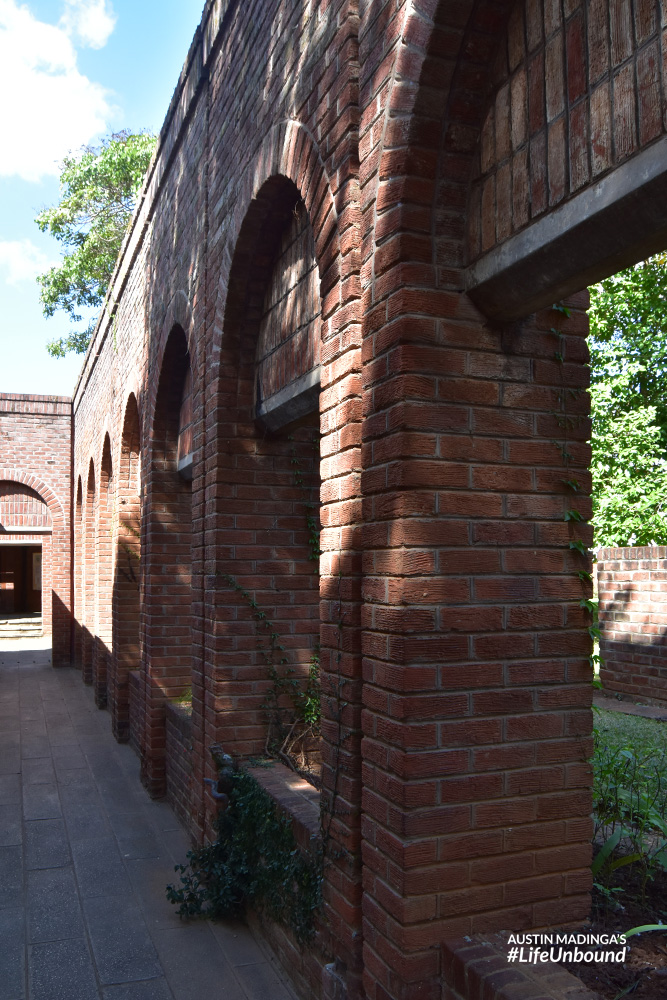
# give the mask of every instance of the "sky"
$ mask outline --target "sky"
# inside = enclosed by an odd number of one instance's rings
[[[0,0],[0,170],[0,392],[71,395],[84,357],[72,354],[56,360],[47,353],[46,343],[69,333],[70,323],[65,315],[43,317],[36,277],[61,259],[59,243],[40,231],[33,221],[38,211],[59,201],[59,164],[64,156],[121,129],[159,131],[204,5],[202,0]]]

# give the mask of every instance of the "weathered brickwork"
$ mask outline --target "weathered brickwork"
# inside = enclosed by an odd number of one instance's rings
[[[150,793],[171,795],[195,838],[210,837],[216,807],[204,779],[213,777],[212,743],[241,758],[263,752],[267,737],[268,658],[280,647],[298,679],[319,647],[322,694],[322,818],[328,855],[317,947],[303,957],[285,931],[271,933],[306,994],[332,1000],[440,1000],[450,968],[441,947],[444,937],[577,923],[589,907],[591,700],[588,623],[581,605],[588,561],[573,544],[590,542],[586,294],[572,223],[562,207],[617,176],[642,232],[621,246],[626,226],[614,234],[613,253],[638,254],[664,231],[663,121],[654,114],[663,72],[655,57],[664,14],[654,4],[421,0],[209,0],[181,77],[74,396],[75,654],[120,739],[133,740]],[[599,270],[609,266],[608,238],[589,211],[585,259]],[[617,111],[606,147],[594,128],[603,92]],[[187,758],[172,702],[192,692]],[[626,185],[634,162],[650,166],[651,188]],[[542,203],[537,196],[540,142],[546,163]],[[616,206],[613,183],[602,192],[612,215]],[[321,556],[311,559],[319,514]],[[633,25],[620,44],[620,15]],[[584,522],[564,519],[575,502]],[[534,227],[551,226],[545,242]]]
[[[605,548],[598,552],[597,575],[598,581],[601,635],[600,650],[602,661],[600,675],[605,691],[640,703],[667,706],[667,650],[664,639],[667,628],[667,548],[660,546],[645,547]]]
[[[70,398],[0,393],[0,545],[8,561],[8,548],[31,546],[31,551],[42,552],[41,602],[36,593],[30,607],[33,611],[41,603],[44,634],[53,634],[53,666],[69,664],[72,620],[71,545],[71,480],[72,406]],[[5,584],[15,586],[11,570]]]
[[[665,132],[667,96],[661,70],[663,49],[667,51],[661,20],[661,0],[636,0],[625,2],[558,0],[528,0],[513,6],[504,37],[497,49],[474,170],[479,174],[471,188],[468,253],[471,259],[499,244],[537,218]]]

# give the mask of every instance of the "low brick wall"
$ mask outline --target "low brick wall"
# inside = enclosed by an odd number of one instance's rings
[[[276,763],[268,767],[248,768],[249,772],[274,801],[280,811],[291,818],[294,837],[303,851],[311,851],[319,847],[321,834],[320,811],[320,793],[309,783],[282,764]],[[265,919],[254,911],[248,915],[250,925],[264,936],[290,978],[298,994],[306,1000],[319,1000],[322,996],[322,973],[325,960],[317,948],[307,949],[298,944],[290,930]],[[326,1000],[331,996],[327,991]]]
[[[173,703],[166,703],[166,780],[167,798],[178,818],[188,831],[191,827],[191,794],[192,748],[191,738],[192,722],[192,710],[190,706]]]
[[[534,965],[509,964],[507,960],[508,950],[506,940],[500,935],[479,936],[446,941],[442,945],[443,986],[441,1000],[600,1000],[599,994],[591,991],[577,978],[561,966],[554,963]]]
[[[600,620],[601,634],[600,651],[602,659],[601,679],[605,692],[650,705],[667,706],[667,546],[608,548],[599,550],[597,567],[600,604]]]

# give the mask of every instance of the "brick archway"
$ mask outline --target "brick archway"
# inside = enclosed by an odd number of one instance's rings
[[[35,492],[48,508],[51,519],[52,534],[44,536],[43,543],[42,615],[44,632],[52,635],[52,660],[54,666],[62,666],[70,663],[71,623],[71,583],[69,573],[71,550],[69,534],[62,502],[50,485],[32,474],[23,470],[14,468],[0,468],[0,481],[15,483],[27,487]]]

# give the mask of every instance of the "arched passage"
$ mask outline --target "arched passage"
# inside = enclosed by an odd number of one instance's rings
[[[10,508],[2,513],[0,525],[5,527],[3,543],[41,543],[42,556],[41,577],[41,600],[44,632],[52,635],[52,661],[54,666],[69,665],[71,653],[71,602],[69,568],[71,557],[71,542],[68,530],[68,524],[61,499],[50,484],[19,468],[0,468],[0,482],[4,483],[4,494]],[[46,531],[38,536],[29,530],[34,516]],[[15,532],[10,529],[19,527],[29,528],[27,532]],[[26,515],[26,504],[34,508],[32,515]]]
[[[141,554],[141,481],[140,458],[140,426],[136,397],[131,393],[126,406],[122,431],[117,493],[118,503],[118,519],[113,596],[113,642],[112,671],[109,681],[109,706],[114,734],[120,742],[129,740],[129,672],[140,668],[140,576]]]
[[[187,342],[182,328],[176,325],[169,335],[164,352],[157,390],[146,477],[146,537],[148,557],[145,562],[145,603],[147,614],[146,647],[142,666],[144,686],[145,721],[142,754],[142,777],[151,794],[159,797],[165,790],[165,701],[180,697],[192,687],[192,556],[191,547],[192,525],[192,377]]]
[[[215,679],[215,733],[230,752],[245,755],[261,752],[268,738],[277,739],[276,716],[284,716],[283,705],[268,723],[265,703],[274,696],[269,670],[283,671],[280,652],[273,648],[271,668],[260,649],[263,635],[248,603],[253,599],[276,631],[295,677],[303,677],[319,643],[319,546],[309,548],[308,516],[319,530],[319,391],[322,324],[318,273],[311,224],[297,188],[285,178],[275,176],[263,186],[242,228],[231,273],[223,340],[223,388],[217,454],[218,537],[217,558],[218,585],[222,590],[217,658],[221,668]]]

